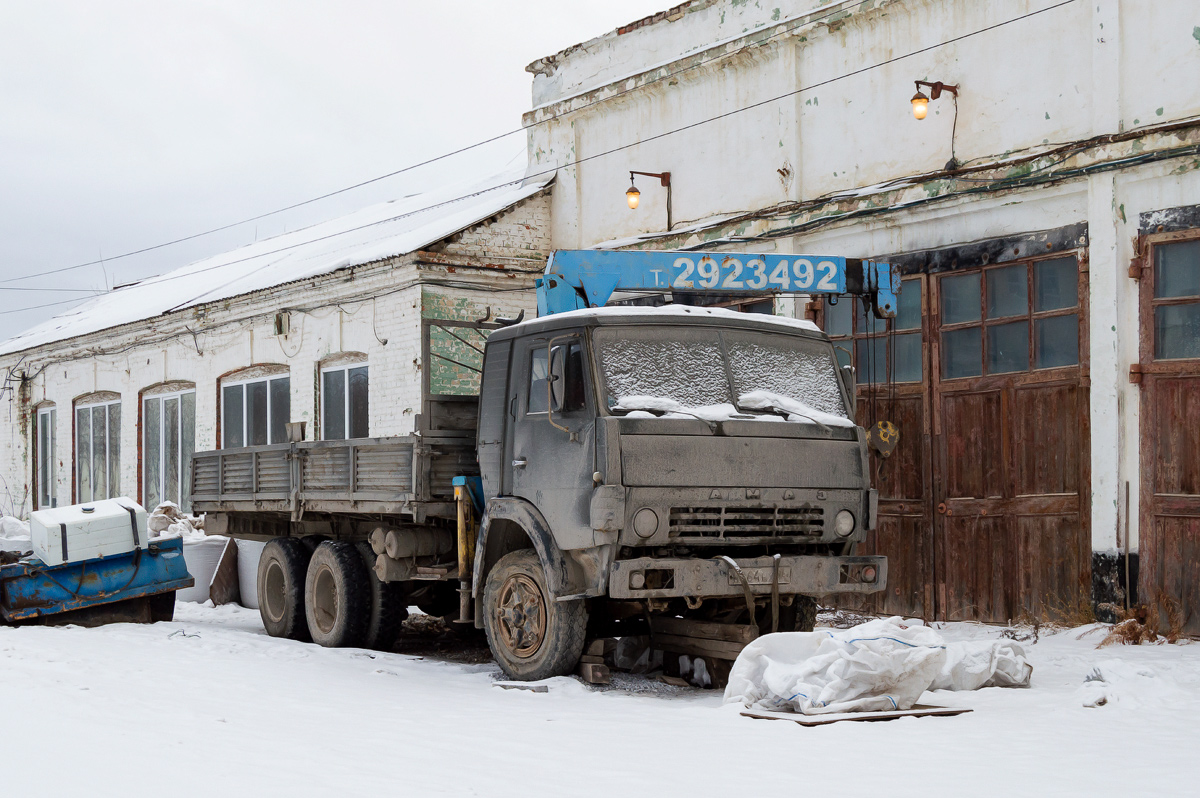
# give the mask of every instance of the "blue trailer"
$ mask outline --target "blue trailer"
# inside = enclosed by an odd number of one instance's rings
[[[151,541],[147,547],[93,559],[50,565],[31,555],[0,566],[0,619],[7,624],[27,623],[74,624],[92,626],[115,622],[153,622],[172,619],[176,591],[195,584],[185,565],[181,538]]]

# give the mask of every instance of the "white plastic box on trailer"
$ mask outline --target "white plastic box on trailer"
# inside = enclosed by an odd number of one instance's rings
[[[129,498],[122,497],[38,511],[31,514],[31,542],[34,555],[48,565],[58,565],[131,552],[136,548],[148,549],[147,514],[144,508]]]

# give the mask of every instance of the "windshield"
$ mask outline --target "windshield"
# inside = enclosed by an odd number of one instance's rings
[[[696,416],[710,421],[738,417],[812,422],[832,426],[852,426],[845,408],[831,348],[827,343],[784,334],[715,328],[657,326],[597,329],[593,335],[610,411],[632,415]]]

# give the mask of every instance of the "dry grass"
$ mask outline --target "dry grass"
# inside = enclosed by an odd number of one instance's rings
[[[1120,620],[1111,629],[1105,638],[1096,647],[1101,648],[1114,644],[1135,645],[1164,642],[1175,643],[1183,636],[1184,617],[1180,605],[1172,596],[1160,591],[1154,603],[1138,605],[1127,610],[1117,607],[1108,607]],[[1162,623],[1164,617],[1166,622],[1164,630]]]

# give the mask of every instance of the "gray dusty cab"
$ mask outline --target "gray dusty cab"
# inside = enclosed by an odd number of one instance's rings
[[[650,635],[654,648],[727,661],[760,632],[811,629],[817,598],[882,590],[886,581],[886,559],[852,554],[876,521],[875,493],[869,486],[865,432],[852,422],[850,372],[839,372],[829,339],[806,322],[698,308],[606,308],[557,314],[493,330],[486,341],[477,411],[461,398],[427,397],[416,435],[399,438],[297,443],[197,454],[193,471],[195,507],[213,514],[210,531],[271,540],[260,565],[259,590],[264,622],[271,634],[312,637],[325,645],[384,645],[409,602],[485,629],[496,659],[511,678],[536,679],[572,671],[592,638]],[[480,512],[472,512],[467,489],[451,487],[451,474],[481,477]]]

